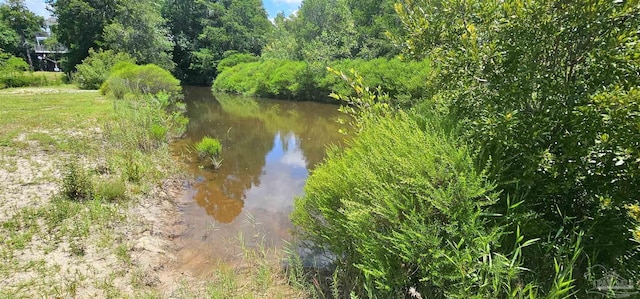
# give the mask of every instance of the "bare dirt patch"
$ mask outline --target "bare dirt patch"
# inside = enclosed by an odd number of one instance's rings
[[[178,286],[182,276],[173,271],[175,246],[173,241],[183,230],[174,199],[181,198],[182,181],[177,179],[166,180],[144,194],[133,196],[129,202],[117,203],[77,203],[56,197],[61,188],[61,175],[60,167],[65,157],[53,152],[41,150],[37,144],[31,144],[25,149],[18,151],[0,147],[0,179],[3,183],[0,189],[0,225],[3,248],[0,255],[3,264],[0,268],[0,296],[23,298],[44,296],[90,298],[119,297],[150,294],[160,297],[168,297]]]

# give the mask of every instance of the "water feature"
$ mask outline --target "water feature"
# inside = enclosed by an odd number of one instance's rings
[[[338,131],[345,126],[338,124],[338,119],[346,117],[337,111],[338,106],[311,102],[295,102],[219,95],[215,98],[208,88],[187,88],[185,95],[190,122],[185,139],[181,140],[174,145],[174,151],[178,152],[188,161],[189,171],[196,179],[192,187],[188,190],[187,195],[192,201],[183,209],[188,228],[183,238],[188,242],[188,249],[182,258],[184,264],[197,264],[214,259],[231,260],[238,252],[238,248],[228,245],[230,240],[259,238],[260,242],[276,246],[289,237],[291,226],[289,215],[292,210],[294,197],[302,194],[304,185],[309,173],[324,157],[327,146],[334,145],[340,146],[346,137]],[[207,161],[199,160],[190,146],[205,136],[210,136],[219,139],[223,145],[221,167],[215,170],[207,166]]]

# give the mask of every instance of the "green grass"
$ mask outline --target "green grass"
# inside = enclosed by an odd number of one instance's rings
[[[46,88],[31,88],[23,93],[21,88],[0,90],[0,128],[0,146],[9,146],[15,143],[14,139],[22,133],[32,133],[30,138],[40,141],[45,140],[47,144],[52,142],[53,137],[45,132],[64,136],[70,133],[77,133],[85,129],[98,127],[108,119],[112,112],[112,102],[96,92],[77,92],[73,89],[66,87],[61,87],[54,93],[45,94]]]

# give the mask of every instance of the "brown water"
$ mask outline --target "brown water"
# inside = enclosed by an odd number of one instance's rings
[[[189,88],[184,91],[190,121],[186,138],[176,143],[173,148],[188,161],[189,170],[197,182],[186,192],[192,201],[183,210],[188,228],[183,238],[188,244],[187,252],[183,252],[182,264],[197,264],[216,258],[228,260],[238,254],[239,248],[228,245],[242,241],[246,243],[257,242],[278,246],[289,237],[289,232],[292,226],[288,216],[292,210],[294,197],[302,194],[304,185],[310,171],[324,158],[326,147],[330,145],[341,145],[345,136],[338,132],[342,125],[338,124],[338,119],[346,117],[337,111],[338,106],[311,102],[295,102],[220,95],[214,97],[208,88]],[[205,136],[210,136],[219,139],[223,146],[222,155],[222,165],[217,171],[203,165],[207,165],[206,161],[197,159],[197,154],[189,150],[189,146]]]

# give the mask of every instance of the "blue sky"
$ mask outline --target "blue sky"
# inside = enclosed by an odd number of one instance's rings
[[[297,10],[302,0],[263,0],[266,11],[267,10],[270,19],[274,18],[278,12],[283,11],[287,16],[289,15]],[[38,15],[47,16],[50,14],[46,9],[46,5],[44,0],[25,0],[26,5],[33,11]],[[0,0],[1,3],[5,1]]]

